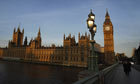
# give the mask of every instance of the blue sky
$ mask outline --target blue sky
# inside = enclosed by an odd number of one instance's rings
[[[89,13],[91,8],[92,10],[93,8],[93,12],[96,16],[95,17],[95,22],[97,25],[97,32],[95,36],[95,38],[96,42],[100,44],[102,46],[104,46],[103,25],[103,23],[105,19],[106,8],[108,8],[109,14],[114,27],[114,33],[115,51],[120,53],[124,52],[127,56],[131,56],[132,52],[132,49],[139,46],[140,38],[140,27],[139,29],[140,12],[139,7],[140,9],[140,1],[138,0],[0,0],[0,46],[3,47],[7,46],[9,40],[12,40],[12,35],[14,27],[18,27],[19,23],[22,30],[24,27],[24,37],[27,36],[28,38],[28,42],[31,38],[35,38],[37,35],[38,30],[39,26],[41,28],[41,32],[43,44],[44,46],[49,45],[53,43],[57,45],[62,45],[63,43],[63,35],[65,32],[66,36],[70,33],[76,37],[76,41],[77,41],[78,33],[79,32],[83,33],[88,32],[89,34],[86,23],[87,16]]]

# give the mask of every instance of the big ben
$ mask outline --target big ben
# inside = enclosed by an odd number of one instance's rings
[[[105,20],[103,25],[104,37],[104,51],[105,55],[104,56],[104,60],[105,64],[110,65],[114,63],[115,61],[114,45],[113,32],[113,25],[110,18],[108,11],[106,11]]]

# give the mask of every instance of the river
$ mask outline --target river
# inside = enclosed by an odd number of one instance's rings
[[[0,61],[0,84],[71,84],[76,81],[78,80],[78,73],[83,70],[85,69],[82,68],[66,67],[60,66],[48,65],[32,64],[28,63],[12,62],[4,61]]]

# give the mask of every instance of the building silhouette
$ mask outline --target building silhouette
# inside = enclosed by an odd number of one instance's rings
[[[85,35],[80,35],[80,32],[78,35],[78,43],[76,42],[75,37],[76,36],[71,36],[71,34],[70,34],[67,36],[66,37],[64,33],[63,42],[63,46],[55,46],[54,44],[50,47],[51,46],[46,47],[42,46],[42,42],[40,28],[39,29],[38,33],[35,39],[31,39],[28,45],[27,39],[27,35],[24,40],[23,42],[24,32],[24,28],[21,33],[20,28],[21,27],[18,27],[16,32],[16,28],[14,28],[13,37],[13,38],[8,44],[8,48],[0,48],[0,56],[2,59],[9,60],[22,60],[32,62],[45,62],[50,64],[54,64],[68,66],[86,67],[87,67],[87,59],[89,55],[90,51],[89,49],[90,47],[90,42],[89,44],[90,38],[90,34],[89,36],[86,32]],[[99,62],[102,63],[103,52],[99,44],[95,43],[96,54],[98,54],[100,59]]]
[[[116,56],[117,60],[122,62],[127,60],[129,58],[124,54],[126,53],[117,53]]]
[[[23,40],[24,32],[24,28],[21,33],[20,28],[19,26],[16,32],[16,28],[14,28],[13,35],[13,40],[9,42],[9,46],[22,46],[23,44]]]
[[[139,47],[136,49],[135,47],[133,56],[135,63],[136,64],[140,65],[140,44]]]
[[[27,36],[24,39],[24,28],[21,33],[20,26],[19,26],[16,32],[16,28],[14,28],[13,37],[13,38],[8,44],[8,48],[0,48],[0,58],[5,59],[21,60],[33,62],[46,62],[46,63],[62,65],[68,66],[87,67],[88,55],[89,57],[90,51],[90,46],[91,48],[90,41],[90,35],[86,33],[84,34],[86,35],[80,35],[80,32],[78,35],[78,42],[76,42],[75,37],[70,34],[67,37],[64,33],[63,42],[63,46],[57,46],[54,44],[53,43],[51,47],[49,46],[46,47],[42,46],[42,41],[40,27],[38,33],[35,39],[31,39],[28,43]],[[115,61],[114,43],[113,32],[113,25],[110,18],[108,11],[106,11],[105,20],[103,25],[104,39],[104,47],[102,47],[97,43],[95,43],[95,51],[98,56],[98,63],[105,63],[106,65],[110,65],[114,63]]]

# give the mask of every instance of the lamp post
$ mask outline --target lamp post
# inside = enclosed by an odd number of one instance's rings
[[[95,23],[94,24],[95,20],[95,16],[92,12],[92,9],[90,13],[88,16],[87,22],[87,26],[91,34],[91,38],[90,43],[91,44],[90,55],[88,57],[88,70],[96,72],[98,71],[98,65],[97,56],[95,52],[94,47],[95,42],[94,38],[96,31],[96,27],[97,27]]]

